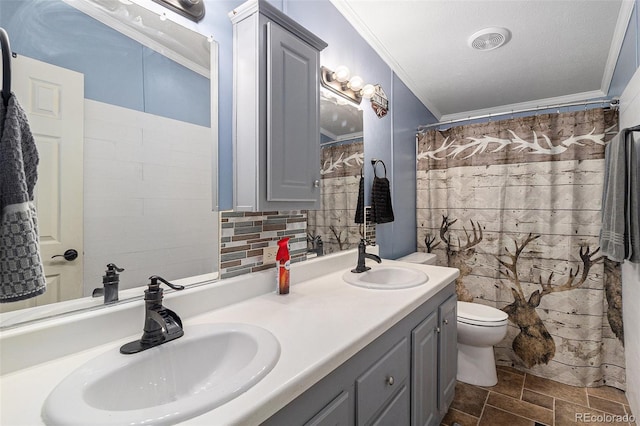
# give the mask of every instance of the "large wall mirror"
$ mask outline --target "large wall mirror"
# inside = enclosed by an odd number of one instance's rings
[[[197,276],[202,283],[217,278],[218,265],[217,162],[217,45],[212,40],[167,18],[168,14],[144,8],[131,1],[103,0],[32,0],[0,2],[0,25],[7,30],[16,57],[12,62],[12,89],[27,114],[39,150],[40,160],[36,197],[40,235],[40,248],[47,277],[47,291],[42,295],[24,301],[0,304],[0,329],[51,315],[104,305],[102,297],[91,298],[93,290],[100,287],[107,264],[112,263],[125,270],[120,274],[121,300],[140,297],[150,275],[159,275],[170,280]],[[61,256],[71,248],[80,253],[73,261]]]
[[[321,92],[320,114],[321,140],[321,209],[316,211],[308,211],[307,231],[310,251],[318,247],[318,236],[322,240],[323,252],[327,254],[356,247],[363,234],[363,227],[355,222],[355,216],[359,190],[360,179],[363,172],[364,160],[363,112],[360,106],[322,87]]]

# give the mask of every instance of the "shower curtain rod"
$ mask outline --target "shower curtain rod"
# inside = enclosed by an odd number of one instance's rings
[[[439,122],[431,124],[418,126],[418,132],[423,132],[430,128],[474,120],[479,119],[490,118],[507,115],[511,115],[519,113],[567,107],[578,106],[585,106],[593,104],[602,104],[603,106],[607,103],[609,107],[617,107],[619,104],[619,100],[615,98],[611,99],[607,99],[587,101],[566,103],[557,104],[517,110],[513,110],[500,113],[487,114],[452,120]]]

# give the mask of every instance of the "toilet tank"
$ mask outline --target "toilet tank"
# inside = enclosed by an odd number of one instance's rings
[[[432,253],[415,252],[397,259],[395,260],[400,261],[412,263],[436,265],[436,255]]]

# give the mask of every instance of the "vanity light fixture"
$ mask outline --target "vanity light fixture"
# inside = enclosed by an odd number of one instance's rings
[[[364,86],[364,82],[362,78],[358,76],[351,77],[349,69],[345,66],[338,66],[334,72],[323,66],[322,65],[321,70],[321,85],[338,95],[348,100],[357,104],[360,104],[362,97],[361,90]]]
[[[365,84],[363,88],[360,91],[361,94],[363,98],[370,99],[374,96],[376,89],[374,85],[370,84]]]

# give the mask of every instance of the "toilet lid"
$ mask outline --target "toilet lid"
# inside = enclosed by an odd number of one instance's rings
[[[436,255],[432,253],[415,252],[397,259],[395,260],[413,263],[424,264],[435,264],[436,259]]]
[[[473,324],[484,323],[505,323],[509,316],[504,312],[498,309],[477,303],[462,302],[458,300],[457,305],[457,316],[459,320]]]

